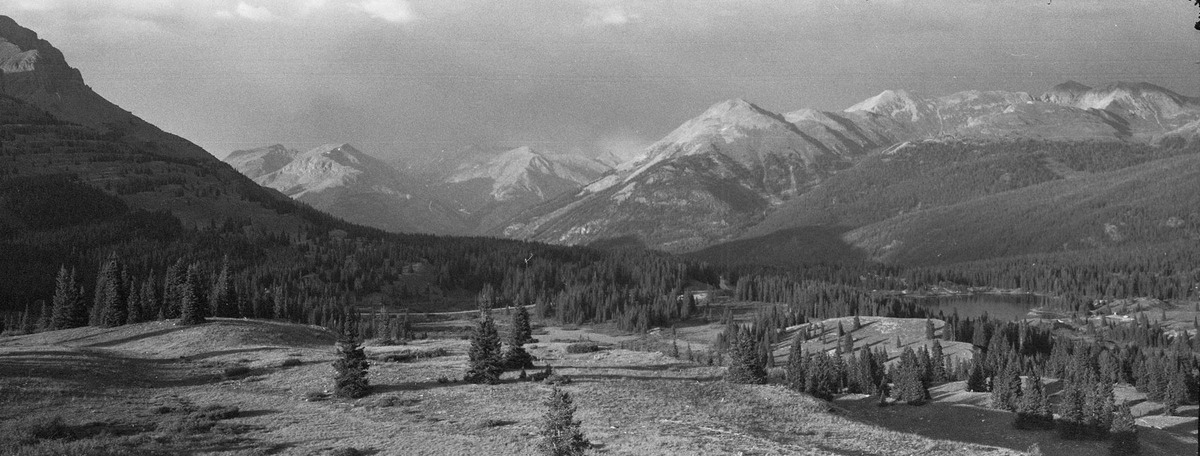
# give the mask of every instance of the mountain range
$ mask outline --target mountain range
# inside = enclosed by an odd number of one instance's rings
[[[564,244],[586,244],[613,239],[677,253],[692,252],[705,258],[750,252],[757,241],[771,258],[792,257],[783,262],[857,260],[938,262],[974,260],[990,256],[1191,238],[1200,219],[1187,205],[1196,194],[1189,160],[1197,159],[1197,121],[1200,117],[1200,100],[1146,83],[1117,83],[1096,89],[1069,81],[1035,97],[1023,92],[968,91],[932,98],[890,89],[837,113],[807,109],[776,114],[744,100],[722,101],[676,129],[637,157],[578,191],[525,211],[492,234]],[[930,246],[932,232],[966,231],[965,212],[980,225],[1010,233],[1004,240],[941,239],[975,251],[928,257],[902,246]],[[1143,221],[1128,219],[1138,204],[1148,204],[1160,222],[1181,227],[1152,235],[1107,236],[1108,226],[1144,225]],[[1162,200],[1133,202],[1120,193],[1084,195],[1080,189],[1100,190],[1100,182],[1140,185],[1146,179],[1158,179]],[[1008,212],[1020,206],[1027,211],[1060,211],[1086,218],[1058,224],[1048,213],[1036,231],[1020,225],[1027,221]],[[1116,205],[1104,211],[1076,210],[1086,200]],[[1051,246],[1031,239],[1062,241]],[[1182,207],[1164,207],[1166,200]]]
[[[609,166],[578,154],[553,153],[525,147],[509,149],[475,147],[429,156],[425,159],[390,164],[360,151],[348,144],[322,146],[303,153],[280,145],[233,152],[224,160],[261,185],[278,190],[291,197],[346,220],[390,231],[462,235],[485,233],[524,210],[567,192],[574,191],[609,170]]]
[[[110,201],[86,189],[99,188],[125,205],[112,214],[164,210],[185,226],[202,227],[231,222],[249,229],[300,231],[330,219],[313,207],[346,220],[391,231],[508,237],[562,244],[634,245],[717,260],[784,263],[867,260],[919,264],[957,262],[1056,251],[1149,247],[1200,239],[1196,161],[1200,159],[1200,101],[1148,83],[1116,83],[1094,88],[1070,80],[1036,96],[1021,92],[969,91],[931,98],[905,90],[888,90],[838,112],[805,109],[775,113],[743,99],[719,102],[627,161],[519,147],[473,147],[402,163],[389,163],[341,142],[302,152],[279,145],[234,152],[223,163],[190,142],[163,131],[97,95],[56,48],[6,17],[0,17],[0,97],[3,108],[2,146],[11,159],[0,166],[6,181],[0,209],[0,231],[19,233],[48,221],[15,205],[23,182],[50,178],[85,201]]]

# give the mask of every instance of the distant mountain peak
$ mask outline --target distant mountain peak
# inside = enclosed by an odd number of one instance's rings
[[[928,101],[914,95],[903,89],[894,90],[888,89],[875,96],[858,103],[846,109],[845,112],[867,112],[892,117],[904,116],[914,122],[920,121],[927,116],[927,107]]]

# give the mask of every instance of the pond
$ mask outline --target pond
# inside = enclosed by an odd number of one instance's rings
[[[923,306],[935,315],[940,311],[948,317],[957,310],[959,317],[977,319],[986,312],[990,318],[1005,321],[1017,320],[1027,318],[1030,310],[1044,306],[1058,298],[1029,294],[994,294],[979,293],[972,294],[945,296],[917,297],[910,298],[916,303]]]

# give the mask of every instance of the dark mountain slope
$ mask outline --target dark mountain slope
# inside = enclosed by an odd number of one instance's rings
[[[36,33],[19,25],[9,17],[0,15],[0,93],[27,101],[43,109],[59,119],[91,128],[98,132],[142,143],[140,147],[157,154],[185,158],[205,158],[211,155],[187,140],[163,131],[101,97],[85,84],[80,72],[67,63],[62,53],[45,40],[39,39]]]
[[[1111,171],[1047,182],[943,207],[910,213],[850,231],[843,237],[851,244],[868,252],[873,259],[906,264],[950,263],[1044,252],[1144,246],[1183,240],[1200,241],[1200,193],[1200,153],[1193,152]]]

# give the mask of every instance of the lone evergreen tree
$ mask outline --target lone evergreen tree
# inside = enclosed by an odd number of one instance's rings
[[[471,337],[468,353],[469,368],[463,380],[472,383],[497,384],[504,369],[504,361],[502,357],[500,338],[490,311],[490,300],[480,299],[480,319]]]
[[[1137,438],[1137,432],[1135,422],[1128,404],[1121,404],[1117,409],[1109,434],[1111,441],[1109,452],[1111,456],[1125,456],[1138,454],[1140,450]]]
[[[340,357],[332,363],[335,370],[334,389],[334,396],[344,398],[359,398],[369,394],[370,387],[367,378],[367,372],[369,365],[363,349],[360,345],[355,331],[351,329],[345,329],[336,344],[337,353]]]
[[[542,438],[538,445],[539,450],[546,456],[581,456],[589,445],[580,428],[580,421],[573,419],[576,408],[568,392],[555,387],[544,403],[547,408],[541,433]]]

